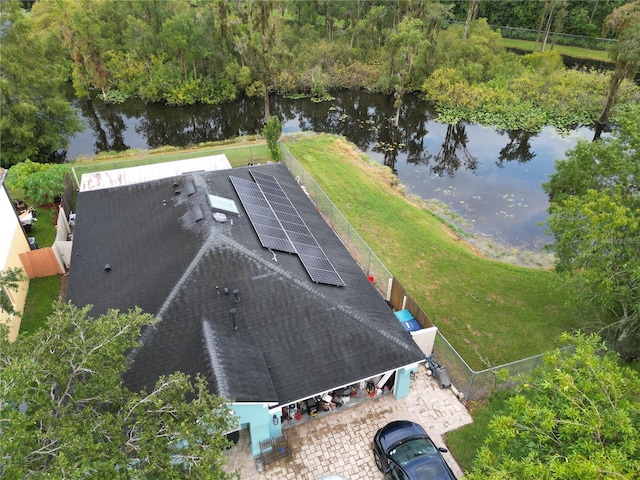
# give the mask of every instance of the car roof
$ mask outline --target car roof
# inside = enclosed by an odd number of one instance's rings
[[[410,462],[404,465],[404,469],[410,478],[436,480],[455,480],[455,477],[439,452],[435,452],[437,453],[421,455]]]

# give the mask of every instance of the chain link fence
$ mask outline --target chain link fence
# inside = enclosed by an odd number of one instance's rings
[[[616,43],[617,39],[594,37],[561,33],[556,33],[555,43],[559,45],[573,46],[595,50],[606,50],[612,43]],[[517,27],[493,25],[488,25],[492,30],[500,32],[502,38],[506,38],[532,41],[536,42],[536,36],[541,43],[544,33],[537,30]],[[449,24],[463,24],[466,22],[456,21],[450,21]],[[548,40],[549,46],[552,42]],[[553,37],[553,33],[549,34]]]
[[[555,35],[555,43],[558,45],[573,46],[595,50],[606,50],[612,43],[616,43],[617,39],[612,39],[597,37],[592,37],[568,34],[559,33]],[[541,43],[544,34],[539,34],[537,30],[505,26],[498,26],[490,25],[493,30],[499,31],[503,38],[518,39],[532,41],[536,41],[536,36]],[[547,43],[551,43],[549,40]]]
[[[320,212],[342,241],[362,269],[379,291],[387,296],[392,275],[329,198],[315,181],[298,162],[292,154],[281,143],[282,160],[293,175],[314,203]]]
[[[487,398],[503,384],[509,384],[519,377],[530,373],[537,367],[543,364],[546,353],[476,372],[466,362],[438,330],[434,343],[433,355],[438,364],[446,367],[452,384],[467,400],[479,400]],[[281,143],[282,160],[301,186],[306,192],[367,275],[371,278],[380,292],[387,292],[393,276],[350,224],[311,176],[299,163],[291,153]]]

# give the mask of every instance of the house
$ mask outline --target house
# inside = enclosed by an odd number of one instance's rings
[[[4,184],[7,170],[0,168],[0,224],[3,228],[0,228],[0,272],[10,268],[24,268],[18,254],[30,251],[30,244],[18,217],[15,209]],[[7,298],[15,311],[23,312],[29,284],[29,279],[25,278],[16,291],[1,287],[0,294]],[[20,326],[20,317],[16,315],[10,315],[4,311],[0,310],[0,322],[7,324],[9,328],[9,341],[16,341]]]
[[[254,456],[260,454],[260,442],[282,435],[282,410],[344,388],[363,389],[364,384],[386,385],[398,399],[408,395],[410,374],[425,357],[385,301],[282,163],[192,173],[79,192],[67,297],[78,306],[92,304],[96,316],[114,307],[122,311],[138,306],[162,319],[157,325],[142,332],[141,346],[131,354],[134,362],[123,378],[130,389],[150,388],[159,377],[178,370],[192,376],[204,374],[214,392],[228,399],[241,428],[249,428]]]

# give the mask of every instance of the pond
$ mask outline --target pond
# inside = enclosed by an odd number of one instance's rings
[[[544,231],[548,201],[540,185],[554,172],[554,160],[564,158],[567,151],[575,146],[579,138],[590,140],[594,134],[590,128],[580,128],[567,135],[559,135],[552,127],[535,134],[519,131],[499,131],[463,122],[456,125],[439,124],[432,106],[415,95],[405,95],[397,128],[392,121],[395,113],[392,96],[359,91],[334,92],[335,100],[316,103],[308,99],[271,98],[271,112],[282,120],[284,132],[311,131],[341,134],[377,161],[392,168],[410,192],[428,201],[434,199],[442,203],[462,221],[463,228],[479,237],[498,244],[536,251],[551,240]],[[87,128],[71,139],[67,158],[107,151],[156,148],[164,145],[183,146],[259,133],[262,126],[263,100],[242,98],[234,102],[215,106],[204,105],[173,107],[131,100],[119,105],[105,105],[100,101],[72,100],[86,124]]]

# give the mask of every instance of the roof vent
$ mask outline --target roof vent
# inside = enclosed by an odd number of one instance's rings
[[[111,265],[107,263],[106,265],[105,263],[104,270],[106,272],[110,272],[112,270],[112,266]]]
[[[227,222],[227,217],[225,214],[218,212],[217,212],[213,214],[213,218],[219,223],[223,223]]]
[[[236,308],[232,308],[228,310],[232,318],[233,326],[234,331],[236,331],[238,328],[236,320],[237,309]]]
[[[199,205],[192,205],[190,209],[191,209],[192,216],[194,220],[196,223],[202,220],[204,217],[203,213]]]
[[[188,180],[185,185],[185,191],[188,196],[191,196],[196,193],[196,188],[194,183],[193,180]]]
[[[236,288],[237,289],[233,289],[234,298],[234,302],[237,303],[241,302],[240,301],[240,295],[239,297],[240,290]]]

